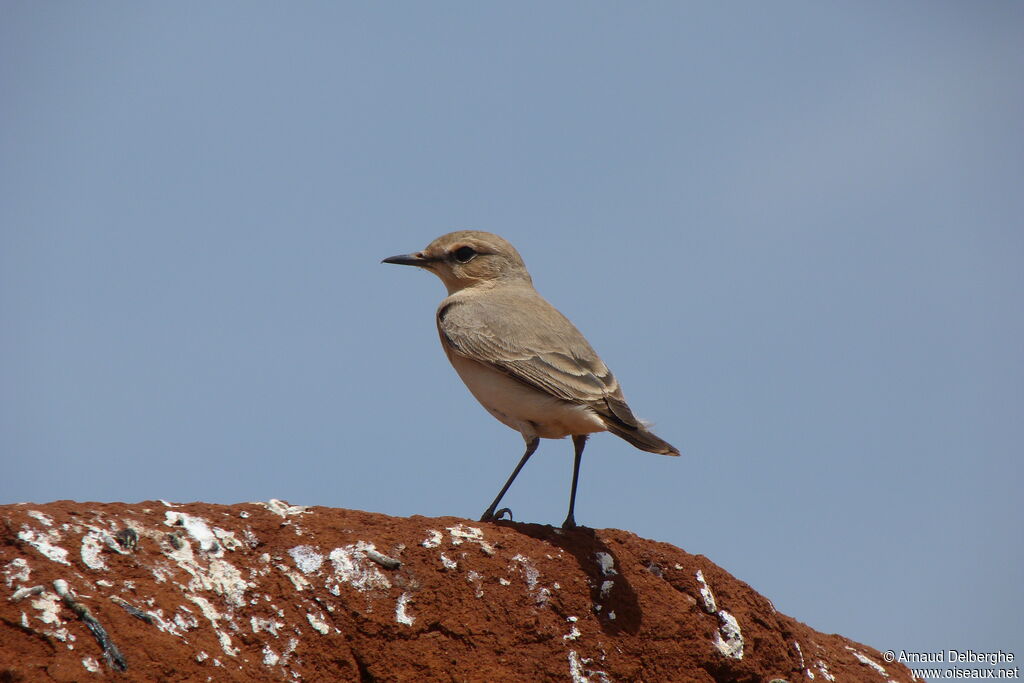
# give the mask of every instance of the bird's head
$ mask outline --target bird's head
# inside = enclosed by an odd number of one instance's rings
[[[531,281],[521,256],[509,242],[495,234],[481,231],[464,230],[449,233],[435,239],[423,251],[386,258],[381,262],[421,267],[434,273],[441,279],[450,294],[469,287],[504,281]]]

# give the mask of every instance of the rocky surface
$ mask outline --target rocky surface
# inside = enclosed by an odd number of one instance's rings
[[[226,506],[152,501],[135,504],[61,503],[1,505],[0,582],[0,681],[300,681],[774,681],[911,681],[909,669],[885,663],[877,650],[839,636],[822,634],[775,610],[770,601],[705,558],[622,531],[581,529],[567,532],[545,526],[505,522],[484,524],[456,518],[399,518],[342,509],[292,506],[275,500]]]

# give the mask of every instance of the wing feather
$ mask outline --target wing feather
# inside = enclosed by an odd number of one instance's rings
[[[576,327],[566,318],[532,289],[518,288],[500,293],[490,293],[485,303],[469,297],[451,298],[443,303],[437,314],[438,330],[450,351],[497,369],[515,379],[550,395],[575,404],[587,405],[604,418],[635,430],[641,426],[625,402],[617,380]]]

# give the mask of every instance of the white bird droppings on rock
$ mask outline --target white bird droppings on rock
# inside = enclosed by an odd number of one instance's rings
[[[853,648],[845,646],[861,663],[874,669],[883,676],[888,676],[886,670],[879,664]]]
[[[199,627],[199,622],[197,617],[193,615],[189,609],[181,604],[174,615],[172,622],[166,622],[168,627],[168,631],[176,635],[180,635],[179,630],[186,632]]]
[[[45,590],[39,593],[37,598],[31,601],[31,607],[39,612],[35,618],[44,624],[55,628],[42,630],[43,635],[50,637],[67,644],[69,649],[73,649],[72,643],[75,639],[75,635],[70,632],[64,625],[64,621],[60,618],[60,614],[62,602],[62,593],[70,595],[66,580],[59,579],[54,582],[54,593]],[[29,629],[29,621],[23,611],[22,616],[22,625]]]
[[[239,607],[245,604],[245,592],[251,585],[242,578],[240,571],[232,564],[224,560],[214,559],[210,563],[205,577],[200,573],[199,577],[202,587],[225,597],[232,606]]]
[[[438,547],[443,539],[443,535],[440,531],[434,530],[428,530],[428,537],[421,541],[420,545],[426,548],[431,548]]]
[[[451,538],[452,545],[459,545],[467,540],[474,541],[479,541],[483,539],[483,533],[480,528],[465,526],[467,525],[459,524],[453,527],[447,527]]]
[[[702,570],[697,570],[696,576],[705,611],[710,614],[716,614],[719,621],[719,628],[713,636],[713,644],[720,653],[727,657],[739,660],[743,658],[744,643],[738,621],[727,610],[719,610],[714,596],[704,577]]]
[[[459,545],[465,541],[474,542],[480,545],[482,551],[486,554],[490,556],[494,555],[495,550],[491,544],[487,543],[484,539],[483,531],[480,528],[459,524],[455,526],[447,528],[453,545]]]
[[[302,514],[308,512],[310,506],[293,506],[284,501],[277,499],[270,499],[269,501],[256,503],[263,506],[272,513],[285,518],[289,516]]]
[[[575,616],[570,616],[565,619],[571,624],[570,632],[563,636],[563,640],[575,640],[579,638],[581,634],[577,625],[578,618]]]
[[[522,565],[525,580],[528,588],[532,590],[537,586],[539,578],[539,571],[534,567],[529,559],[521,554],[517,554],[512,559],[513,561],[518,562]]]
[[[534,595],[535,603],[540,606],[546,606],[549,602],[551,594],[551,590],[547,587],[539,586],[540,572],[535,568],[530,559],[520,554],[516,554],[512,559],[513,562],[518,562],[521,568],[528,591],[535,591]]]
[[[570,679],[574,683],[610,683],[610,680],[605,672],[599,671],[586,670],[583,665],[591,663],[590,659],[581,659],[575,651],[570,651],[568,655]]]
[[[102,554],[104,544],[101,534],[96,531],[89,531],[82,539],[80,554],[83,562],[88,568],[95,570],[106,570],[107,566],[106,561]]]
[[[584,674],[583,667],[578,654],[574,651],[569,651],[568,656],[570,678],[573,683],[589,683],[589,679]]]
[[[35,617],[44,624],[61,625],[62,621],[59,616],[61,602],[60,598],[57,594],[46,592],[44,588],[43,592],[38,593],[39,597],[35,599],[31,602],[32,607],[40,613]]]
[[[293,558],[298,569],[306,575],[319,570],[324,560],[324,556],[314,547],[307,545],[299,545],[288,550],[289,555]]]
[[[302,591],[311,586],[310,582],[300,573],[290,569],[290,568],[283,564],[279,564],[275,567],[280,570],[292,583],[296,590]]]
[[[799,668],[802,670],[806,668],[805,662],[801,646],[798,641],[793,641],[794,647],[798,654],[800,664]],[[813,677],[813,674],[810,676]]]
[[[166,511],[164,525],[169,526],[182,526],[199,544],[200,550],[212,553],[219,556],[223,551],[215,535],[205,520],[200,517],[172,511]]]
[[[475,598],[481,598],[484,596],[484,592],[482,588],[483,575],[471,569],[466,576],[466,581],[475,587]]]
[[[90,656],[82,659],[82,664],[85,669],[91,673],[99,673],[100,669],[99,662],[94,658]]]
[[[29,510],[26,514],[42,523],[43,525],[48,527],[53,525],[53,518],[49,515],[40,511],[34,510]]]
[[[323,635],[328,635],[330,628],[322,614],[307,613],[306,617],[312,628]]]
[[[45,591],[45,587],[41,585],[30,587],[23,587],[18,589],[10,596],[9,600],[13,602],[18,602],[27,597],[39,594]]]
[[[408,626],[412,626],[416,618],[408,613],[407,608],[411,596],[406,591],[399,596],[396,605],[395,618],[398,623]]]
[[[62,538],[55,529],[45,533],[37,532],[26,525],[22,529],[17,536],[20,540],[24,541],[34,548],[50,560],[65,565],[70,565],[67,559],[68,554],[67,550],[53,544]]]
[[[724,656],[738,660],[743,658],[744,643],[738,622],[729,612],[722,610],[718,612],[720,626],[713,639],[713,644]]]
[[[276,638],[279,637],[278,629],[286,624],[278,622],[272,618],[263,618],[252,616],[250,619],[250,626],[254,634],[264,631],[271,634]]]
[[[329,555],[337,579],[350,585],[357,590],[364,591],[375,589],[389,589],[391,584],[387,577],[381,572],[377,565],[369,560],[366,551],[374,549],[374,544],[358,541],[357,543],[334,549]]]
[[[214,535],[225,549],[229,551],[233,551],[243,546],[243,543],[236,538],[234,531],[229,531],[219,527],[214,527],[212,531]]]
[[[221,646],[223,651],[228,655],[233,657],[238,655],[240,649],[232,646],[232,642],[230,636],[224,631],[218,627],[218,621],[224,617],[212,606],[210,602],[201,596],[191,595],[186,595],[187,598],[199,607],[203,614],[210,622]]]
[[[254,533],[251,528],[247,527],[242,533],[246,543],[249,547],[254,548],[258,547],[261,542],[259,538]]]
[[[15,582],[24,583],[29,581],[31,570],[27,562],[24,558],[18,557],[11,560],[5,567],[4,571],[5,583],[8,587],[12,587]]]
[[[700,593],[704,603],[704,608],[707,613],[712,614],[717,613],[717,606],[714,596],[709,587],[701,570],[697,570],[696,577],[699,586]]]

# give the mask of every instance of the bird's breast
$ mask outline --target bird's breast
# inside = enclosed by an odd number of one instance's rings
[[[584,405],[574,404],[552,396],[514,379],[496,369],[465,357],[446,348],[447,354],[453,366],[474,397],[497,419],[526,437],[561,438],[569,435],[586,434],[606,430],[604,423],[595,413]]]

